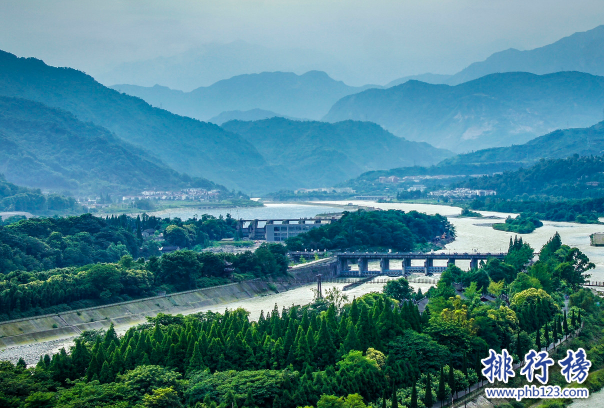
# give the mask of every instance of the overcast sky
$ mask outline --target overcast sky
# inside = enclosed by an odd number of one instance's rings
[[[482,60],[492,53],[511,47],[526,49],[542,46],[578,31],[586,31],[604,23],[604,8],[602,0],[283,0],[127,0],[0,0],[0,49],[22,56],[35,56],[52,65],[78,68],[94,76],[99,75],[121,63],[174,55],[207,43],[226,43],[238,40],[278,49],[304,48],[322,53],[347,66],[348,72],[327,72],[333,76],[355,85],[366,83],[385,83],[398,77],[426,72],[441,73],[454,73],[475,61]]]

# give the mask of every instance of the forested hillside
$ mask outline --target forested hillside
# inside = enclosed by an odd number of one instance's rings
[[[601,189],[599,172],[603,171],[601,155],[604,150],[604,121],[588,128],[558,130],[536,138],[524,144],[507,147],[484,149],[470,153],[457,155],[446,159],[436,165],[428,167],[405,167],[367,172],[342,184],[353,188],[359,192],[370,193],[382,192],[393,185],[379,183],[378,178],[394,176],[401,178],[409,176],[432,177],[447,176],[437,180],[423,179],[422,184],[452,184],[458,187],[480,188],[497,190],[499,195],[508,198],[534,199],[547,196],[551,198],[576,199],[601,196]],[[505,174],[491,177],[457,178],[449,176],[489,175],[500,172]]]
[[[561,200],[572,199],[595,198],[604,196],[604,156],[581,156],[577,154],[565,159],[542,159],[530,167],[489,176],[469,178],[451,187],[464,187],[474,189],[481,189],[496,190],[498,197],[509,199],[538,199],[547,200],[554,199]]]
[[[241,254],[216,254],[197,251],[209,245],[211,241],[236,236],[236,221],[230,217],[220,219],[205,215],[201,218],[184,221],[177,219],[162,219],[146,216],[134,218],[123,215],[104,219],[87,214],[82,216],[62,218],[34,218],[17,222],[0,228],[0,319],[14,318],[59,310],[66,310],[154,295],[159,291],[171,292],[212,286],[247,279],[283,274],[287,269],[286,248],[277,244],[265,244],[255,251]],[[160,244],[154,239],[143,239],[142,231],[162,233],[166,239],[162,245],[173,245],[183,249],[158,257]],[[228,262],[233,269],[225,269]]]
[[[506,348],[515,361],[521,361],[525,353],[564,338],[582,328],[581,335],[572,341],[573,348],[582,347],[589,353],[593,371],[602,367],[601,351],[602,335],[596,328],[602,323],[601,308],[590,291],[577,288],[593,266],[580,251],[562,244],[557,234],[540,251],[538,263],[524,267],[533,257],[533,249],[519,239],[510,243],[510,250],[505,260],[490,260],[479,269],[465,272],[452,265],[445,271],[437,286],[426,293],[430,302],[422,314],[412,301],[425,297],[420,293],[415,294],[403,278],[386,287],[384,293],[371,293],[350,301],[342,292],[331,290],[311,304],[271,310],[252,322],[244,309],[179,316],[159,315],[119,336],[112,326],[107,332],[86,332],[77,338],[69,353],[63,350],[53,356],[41,356],[35,368],[26,368],[24,361],[0,364],[0,397],[6,407],[50,406],[56,408],[95,407],[183,407],[210,408],[234,406],[268,408],[291,408],[307,406],[343,408],[374,406],[429,406],[451,400],[453,395],[482,379],[480,359],[488,355],[488,350]],[[510,298],[509,304],[498,298],[492,302],[481,302],[481,294],[487,291],[498,296],[505,291]],[[563,378],[553,366],[549,385],[563,385]],[[552,352],[557,360],[566,355],[567,343]],[[463,297],[457,296],[452,282],[461,282],[465,288]],[[517,374],[509,386],[523,387],[523,376]],[[569,295],[568,313],[565,308],[565,293]]]
[[[498,146],[508,146],[525,142],[555,129],[573,127],[587,127],[602,120],[602,107],[604,103],[604,78],[578,72],[560,72],[541,76],[528,73],[514,72],[489,75],[454,86],[429,84],[413,81],[386,89],[372,89],[342,98],[331,109],[323,120],[334,122],[351,119],[375,122],[396,135],[412,140],[422,141],[460,153]]]
[[[34,58],[20,58],[5,52],[0,52],[0,96],[17,97],[37,101],[51,107],[69,111],[80,121],[93,123],[114,132],[117,137],[147,151],[175,170],[192,176],[201,177],[244,191],[249,191],[264,188],[268,189],[270,185],[283,185],[286,181],[273,173],[256,149],[239,136],[225,131],[218,126],[179,116],[164,110],[152,107],[140,99],[125,95],[101,85],[88,75],[72,69],[51,67]]]
[[[310,187],[328,187],[356,176],[367,170],[436,163],[452,154],[448,151],[434,148],[426,143],[412,142],[395,136],[375,124],[368,122],[345,121],[332,124],[313,121],[296,121],[283,118],[274,118],[251,122],[232,121],[223,124],[223,128],[240,135],[257,148],[269,163],[290,179],[296,181],[291,183],[289,188]]]
[[[576,154],[583,156],[600,156],[604,148],[604,121],[587,128],[560,129],[536,138],[524,144],[507,147],[493,148],[481,150],[472,153],[462,154],[445,160],[438,166],[453,166],[482,165],[501,166],[505,165],[518,167],[531,165],[542,158],[549,159],[563,159]]]
[[[22,185],[59,191],[68,190],[81,194],[109,191],[113,194],[139,192],[146,189],[176,189],[190,187],[227,190],[207,180],[181,175],[166,166],[159,160],[139,149],[119,139],[108,130],[90,123],[83,123],[69,112],[48,107],[37,102],[16,98],[0,97],[0,140],[3,147],[0,151],[0,172],[13,182]]]

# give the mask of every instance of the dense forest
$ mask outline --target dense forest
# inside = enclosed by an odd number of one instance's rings
[[[171,292],[217,285],[252,278],[283,274],[287,270],[286,248],[276,244],[265,244],[255,251],[236,255],[198,252],[212,241],[236,235],[236,221],[229,216],[221,219],[206,215],[183,222],[179,219],[162,219],[145,215],[136,218],[125,216],[102,218],[87,214],[76,217],[56,218],[33,218],[0,227],[0,320],[58,310],[86,307],[102,303],[110,303],[155,294],[159,291]],[[157,258],[160,243],[153,239],[143,239],[142,230],[156,238],[160,232],[165,236],[165,243],[182,249]]]
[[[123,301],[155,295],[160,291],[173,292],[214,286],[242,280],[263,277],[279,276],[286,273],[288,263],[285,246],[277,244],[264,244],[254,252],[248,251],[241,254],[219,254],[181,250],[166,254],[160,258],[153,256],[147,262],[141,257],[137,262],[128,254],[122,256],[119,262],[90,264],[79,267],[66,267],[34,272],[14,271],[0,276],[0,320],[36,315]]]
[[[166,244],[177,246],[183,249],[201,249],[209,245],[211,241],[215,241],[236,236],[236,220],[229,216],[218,218],[208,215],[183,221],[178,218],[166,219],[145,215],[134,217],[124,215],[101,218],[88,214],[78,216],[46,218],[42,217],[23,220],[0,228],[0,274],[18,270],[29,271],[38,271],[103,262],[118,262],[123,255],[129,255],[136,259],[140,256],[147,258],[154,255],[160,255],[159,248],[163,243],[156,239],[143,239],[143,230],[147,234],[153,234],[150,238],[157,238],[162,233]]]
[[[345,212],[340,220],[288,239],[287,246],[290,250],[318,249],[323,250],[327,249],[378,248],[388,248],[400,251],[409,251],[415,248],[428,245],[445,234],[449,237],[455,237],[455,230],[445,217],[438,215],[431,216],[414,211],[406,212],[396,210],[380,211],[366,211],[360,210],[356,212]]]
[[[73,197],[67,197],[56,194],[44,194],[38,189],[32,189],[15,185],[7,181],[4,176],[0,173],[0,211],[19,211],[35,213],[61,212],[70,211],[78,211],[82,209]]]
[[[462,182],[451,187],[462,187],[476,189],[496,190],[498,197],[519,201],[584,199],[602,197],[604,193],[604,156],[582,156],[576,155],[564,159],[541,160],[529,167],[490,176],[469,178]]]
[[[430,303],[421,314],[410,292],[387,290],[383,293],[371,293],[351,301],[341,292],[332,289],[309,305],[272,310],[253,322],[243,309],[183,316],[159,315],[119,336],[112,327],[106,332],[85,332],[76,340],[69,353],[63,350],[52,356],[42,356],[35,367],[27,368],[22,360],[16,365],[6,362],[0,365],[0,402],[5,407],[193,407],[202,408],[251,407],[292,408],[305,406],[349,408],[405,406],[422,408],[447,399],[480,379],[480,359],[491,349],[507,348],[517,362],[529,349],[542,347],[584,325],[584,330],[572,342],[573,349],[585,347],[595,369],[603,366],[602,333],[595,327],[602,324],[602,310],[589,290],[578,289],[592,265],[580,251],[562,244],[557,234],[541,249],[537,263],[527,267],[534,250],[520,240],[510,241],[510,250],[504,261],[490,260],[479,269],[465,272],[454,266],[449,266],[436,286],[426,293]],[[464,282],[463,298],[456,295],[453,282]],[[489,292],[496,297],[492,302],[481,301],[481,294]],[[561,383],[563,377],[555,372],[550,383]],[[511,386],[522,386],[522,378],[513,378]],[[570,295],[568,312],[564,307],[564,294]],[[561,346],[556,353],[565,354],[565,347]]]

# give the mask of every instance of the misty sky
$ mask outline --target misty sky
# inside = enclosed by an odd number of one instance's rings
[[[586,31],[604,23],[604,8],[601,0],[278,0],[177,0],[173,1],[159,0],[0,0],[0,49],[22,56],[35,56],[52,65],[78,68],[94,76],[104,73],[121,63],[175,55],[208,43],[225,43],[241,40],[271,48],[284,49],[301,48],[311,50],[339,63],[348,69],[333,68],[329,75],[353,85],[368,83],[383,84],[398,77],[426,72],[441,73],[454,73],[475,61],[484,59],[492,53],[511,47],[527,49],[545,45],[577,31]]]

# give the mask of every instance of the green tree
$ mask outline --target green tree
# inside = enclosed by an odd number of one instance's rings
[[[383,293],[387,296],[399,301],[400,302],[411,299],[414,289],[410,286],[408,281],[404,278],[398,278],[400,279],[388,281],[383,289]]]
[[[442,403],[446,398],[446,385],[445,387],[446,382],[445,378],[444,369],[442,366],[440,369],[440,374],[438,388],[437,397],[438,401]]]
[[[410,403],[409,408],[418,408],[418,398],[416,384],[414,383],[412,388],[411,399]]]
[[[398,408],[398,400],[396,387],[393,385],[391,401],[391,408]]]
[[[428,372],[426,380],[425,394],[424,403],[427,407],[432,407],[433,403],[432,389],[431,382],[431,376]]]
[[[191,289],[196,287],[195,279],[201,275],[203,265],[200,261],[196,253],[192,251],[185,250],[181,251],[176,251],[162,256],[160,262],[160,268],[157,275],[159,283],[167,283],[172,284],[179,289]]]
[[[450,388],[452,393],[454,393],[457,391],[456,386],[455,380],[454,371],[452,364],[449,365],[448,378],[448,384]]]
[[[155,389],[151,395],[145,395],[143,398],[143,406],[147,408],[179,408],[183,407],[183,406],[177,393],[174,389],[170,388],[158,388],[160,389]]]

